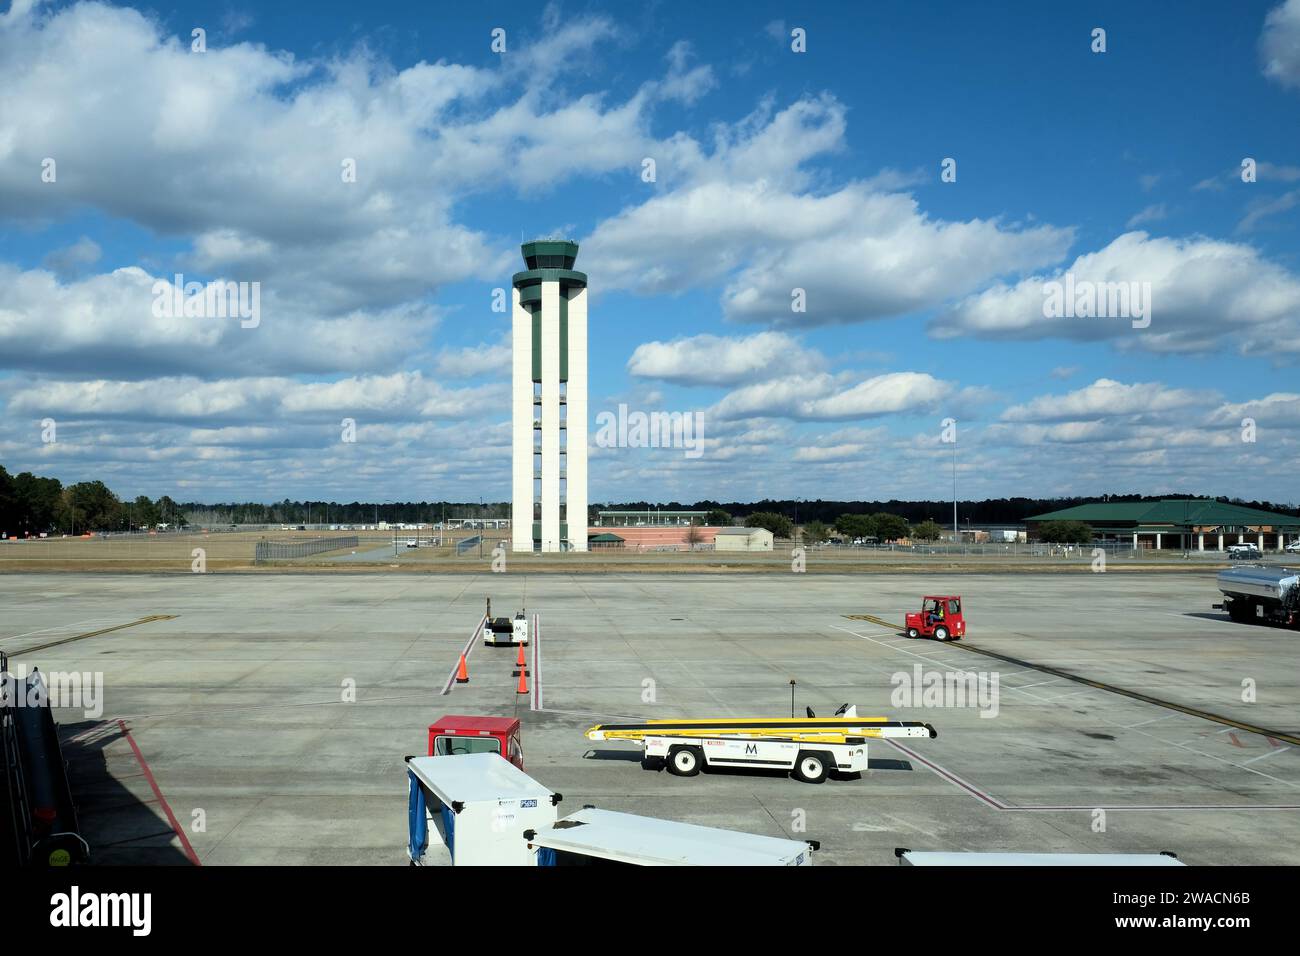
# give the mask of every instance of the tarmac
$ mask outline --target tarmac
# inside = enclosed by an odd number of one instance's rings
[[[0,646],[15,667],[102,675],[102,707],[57,710],[84,832],[98,863],[405,865],[406,755],[425,753],[427,725],[445,713],[515,715],[522,719],[526,771],[565,798],[560,812],[595,806],[758,833],[820,840],[817,863],[891,865],[895,846],[920,850],[1174,852],[1187,864],[1300,864],[1300,745],[1300,632],[1230,622],[1210,606],[1219,599],[1212,571],[1039,574],[407,574],[0,574]],[[827,714],[846,701],[867,714],[931,722],[938,738],[870,743],[871,770],[859,777],[805,785],[776,772],[708,772],[690,779],[642,769],[632,746],[586,741],[583,729],[623,718],[789,715],[793,680],[795,709]],[[516,694],[515,651],[470,640],[490,595],[495,616],[525,609],[540,616],[539,660],[527,695]],[[960,644],[908,639],[891,628],[927,594],[962,594],[970,636]],[[903,691],[937,682],[977,688],[966,698]],[[448,682],[467,643],[470,683]]]

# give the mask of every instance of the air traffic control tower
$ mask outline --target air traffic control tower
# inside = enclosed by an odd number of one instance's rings
[[[516,552],[587,551],[587,275],[573,270],[579,244],[561,240],[539,240],[523,244],[522,251],[528,270],[513,275],[513,412],[512,550]]]

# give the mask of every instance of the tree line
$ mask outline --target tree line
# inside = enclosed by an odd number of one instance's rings
[[[0,465],[0,532],[12,537],[37,536],[41,534],[79,534],[84,532],[123,531],[160,526],[183,527],[188,523],[183,507],[165,495],[155,501],[144,495],[124,502],[100,480],[85,481],[65,486],[56,478],[44,477],[26,471],[12,476]]]
[[[946,530],[934,521],[926,520],[912,524],[900,515],[884,512],[870,514],[842,514],[829,524],[817,518],[800,524],[803,540],[809,544],[827,540],[834,536],[850,539],[872,539],[882,542],[891,542],[903,539],[926,541],[936,541]],[[792,539],[797,531],[791,518],[780,512],[753,512],[744,519],[744,526],[765,528],[776,538]],[[710,518],[727,518],[717,524],[729,525],[735,520],[723,510],[710,511]]]
[[[159,527],[306,524],[436,523],[444,517],[510,518],[510,502],[404,501],[341,503],[321,500],[265,502],[175,502],[171,497],[120,499],[99,479],[64,486],[59,480],[26,472],[12,476],[0,465],[0,531],[13,535],[123,530]],[[706,512],[705,524],[717,526],[745,525],[766,527],[777,537],[792,538],[796,525],[803,528],[805,540],[823,540],[833,533],[852,538],[934,540],[951,528],[952,503],[943,501],[872,501],[765,499],[755,502],[614,502],[590,505],[589,522],[593,523],[599,510],[651,511],[657,509]],[[959,524],[1019,524],[1029,517],[1099,500],[1095,498],[1010,498],[958,501]],[[1039,529],[1042,539],[1073,543],[1092,530],[1077,522],[1046,523]],[[1300,509],[1295,504],[1221,497],[1217,501],[1298,516]],[[1100,500],[1118,502],[1151,501],[1183,495],[1172,493],[1160,496],[1103,494]]]
[[[754,502],[723,502],[708,499],[689,503],[673,501],[665,503],[638,501],[592,505],[594,510],[689,510],[710,512],[709,524],[715,524],[713,513],[740,521],[755,513],[783,514],[801,526],[817,520],[833,527],[842,515],[894,514],[913,526],[929,520],[950,531],[953,517],[953,502],[936,500],[905,501],[897,499],[881,500],[765,499]],[[1154,502],[1169,498],[1198,498],[1191,492],[1172,491],[1156,496],[1132,494],[1103,494],[1099,496],[1043,498],[1013,497],[958,501],[958,518],[961,526],[979,525],[1019,524],[1037,515],[1095,502]],[[1300,517],[1300,508],[1297,504],[1219,496],[1214,501]]]

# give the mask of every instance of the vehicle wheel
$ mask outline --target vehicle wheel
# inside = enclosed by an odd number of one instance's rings
[[[908,627],[906,633],[907,637],[910,638],[915,639],[919,637],[919,630],[914,627]]]
[[[949,640],[949,630],[944,626],[940,625],[935,627],[934,634],[935,639],[942,642]]]
[[[830,768],[830,764],[825,754],[820,752],[802,752],[798,755],[793,772],[794,777],[802,782],[818,784],[823,782],[827,778]]]
[[[672,750],[668,757],[667,769],[672,774],[685,777],[697,775],[700,771],[702,756],[696,747],[679,747]]]

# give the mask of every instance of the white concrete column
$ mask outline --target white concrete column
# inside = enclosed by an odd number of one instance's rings
[[[1217,537],[1218,537],[1218,543],[1217,550],[1221,551],[1225,550],[1224,541],[1224,535],[1220,532]]]
[[[1162,546],[1162,533],[1155,533],[1155,550],[1161,550]]]
[[[560,522],[559,517],[561,461],[559,431],[560,416],[559,409],[560,388],[559,377],[560,338],[559,327],[559,281],[544,281],[541,286],[541,370],[542,374],[541,457],[541,550],[545,552],[560,551]]]
[[[1138,534],[1134,531],[1132,538],[1132,547],[1135,552],[1138,548]]]
[[[516,552],[529,552],[533,551],[532,532],[534,487],[533,477],[534,465],[533,394],[531,332],[531,312],[520,304],[520,291],[516,287],[513,291],[512,342],[512,550]]]
[[[1198,534],[1198,551],[1204,552],[1205,548],[1205,536],[1203,532]]]
[[[588,472],[587,468],[588,426],[587,291],[585,287],[572,290],[568,305],[567,459],[566,510],[570,541],[574,551],[587,551]]]
[[[1262,533],[1258,533],[1258,548],[1262,555],[1265,550],[1265,535]]]

